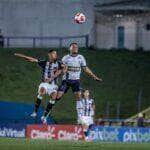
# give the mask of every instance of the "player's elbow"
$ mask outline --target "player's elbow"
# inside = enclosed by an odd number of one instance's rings
[[[83,67],[83,71],[87,73],[88,71],[88,67]]]

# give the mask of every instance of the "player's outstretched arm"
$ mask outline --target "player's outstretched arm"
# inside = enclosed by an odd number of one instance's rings
[[[90,68],[86,67],[83,67],[84,72],[85,72],[90,76],[93,78],[94,78],[94,80],[98,81],[102,81],[102,79],[98,77],[92,72]]]
[[[18,57],[23,58],[31,62],[38,62],[38,59],[28,56],[27,56],[23,54],[17,53],[13,54]]]

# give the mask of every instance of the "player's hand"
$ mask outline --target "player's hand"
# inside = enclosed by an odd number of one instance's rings
[[[94,80],[101,82],[104,81],[102,79],[98,77],[94,77]]]

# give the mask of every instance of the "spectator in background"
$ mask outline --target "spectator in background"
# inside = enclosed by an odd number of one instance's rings
[[[142,113],[139,113],[138,115],[137,122],[137,126],[140,127],[144,127],[144,117]]]
[[[0,30],[0,47],[4,47],[4,39],[1,28]]]
[[[104,120],[101,118],[100,117],[97,121],[97,125],[104,126],[105,124]]]
[[[112,121],[109,121],[109,126],[112,126]]]
[[[121,123],[122,128],[123,127],[125,126],[125,122],[123,120]]]

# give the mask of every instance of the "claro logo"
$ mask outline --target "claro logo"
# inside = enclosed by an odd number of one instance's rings
[[[33,130],[35,129],[31,130],[31,138],[34,139],[51,139],[55,138],[55,134],[54,133],[55,127],[52,127],[48,126],[48,130],[47,131]]]
[[[46,129],[40,128],[32,128],[30,131],[30,138],[35,139],[51,139],[66,140],[77,140],[75,141],[82,139],[83,139],[83,131],[82,127],[73,126],[69,126],[69,129],[68,127],[54,126],[47,126],[47,128]]]
[[[78,140],[82,138],[82,128],[79,128],[75,127],[73,132],[70,132],[66,130],[62,130],[58,131],[58,139],[61,140]]]

